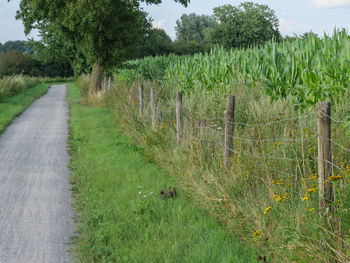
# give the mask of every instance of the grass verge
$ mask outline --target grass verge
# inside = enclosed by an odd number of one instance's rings
[[[121,130],[113,121],[111,114],[105,109],[95,108],[80,104],[79,90],[70,83],[68,91],[68,99],[71,109],[70,130],[71,164],[73,189],[76,200],[75,205],[80,217],[77,237],[75,241],[75,259],[80,262],[255,262],[257,258],[255,252],[243,246],[203,210],[198,209],[188,201],[183,191],[177,190],[177,198],[162,199],[159,193],[166,186],[176,187],[176,179],[168,177],[155,163],[147,161],[141,149],[134,145],[123,135]]]
[[[38,98],[45,94],[51,84],[49,83],[41,83],[32,88],[27,89],[20,93],[14,96],[4,99],[0,101],[0,135],[4,131],[7,126],[12,122],[12,120],[20,114],[30,105]]]

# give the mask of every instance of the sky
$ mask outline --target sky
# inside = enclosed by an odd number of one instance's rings
[[[333,31],[334,27],[343,28],[350,28],[350,22],[349,18],[350,12],[350,0],[251,0],[260,4],[265,4],[275,11],[280,23],[280,30],[283,35],[303,34],[301,33],[312,31],[319,34],[325,32],[329,34]],[[214,7],[226,4],[237,5],[245,1],[231,0],[192,0],[187,9],[173,0],[163,0],[163,3],[159,5],[150,5],[142,4],[143,9],[153,18],[153,25],[158,28],[163,28],[174,40],[176,35],[175,30],[176,20],[180,18],[182,14],[187,13],[206,14],[211,15]],[[26,40],[23,30],[23,26],[21,21],[15,21],[15,15],[19,5],[20,0],[11,0],[9,4],[7,0],[0,0],[0,42],[3,43],[9,40]],[[28,36],[38,40],[38,34],[35,32]]]

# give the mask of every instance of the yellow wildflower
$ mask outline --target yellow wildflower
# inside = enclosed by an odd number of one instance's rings
[[[308,192],[316,192],[317,188],[310,188],[309,190],[308,188]]]
[[[258,230],[254,232],[253,236],[255,237],[260,235],[261,234],[261,230]]]
[[[314,208],[312,208],[307,211],[311,212],[314,211]]]
[[[304,201],[308,201],[309,200],[309,196],[307,194],[303,199]]]
[[[264,212],[264,214],[268,214],[266,213],[273,207],[270,206],[266,208]]]
[[[317,174],[313,174],[309,179],[309,180],[313,180],[318,178],[318,174],[316,173]]]
[[[337,175],[333,175],[329,177],[330,178],[323,183],[328,183],[330,181],[335,181],[343,178],[343,176]]]
[[[273,195],[273,200],[274,198],[276,202],[278,202],[284,199],[278,195]]]
[[[275,147],[280,145],[282,143],[275,141],[273,144],[273,148],[275,148]]]

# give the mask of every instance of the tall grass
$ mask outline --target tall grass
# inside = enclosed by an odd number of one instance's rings
[[[1,78],[0,79],[0,100],[2,100],[8,97],[10,97],[20,93],[27,89],[31,88],[40,83],[46,83],[51,82],[49,83],[60,82],[71,81],[74,79],[68,78],[52,78],[36,77],[32,77],[20,75],[15,75],[17,76],[9,76]]]
[[[337,147],[333,147],[333,162],[347,171],[342,180],[335,183],[336,194],[335,213],[324,215],[318,208],[317,184],[317,164],[315,158],[317,158],[316,115],[313,108],[303,112],[303,118],[298,118],[301,113],[295,109],[289,100],[281,99],[271,104],[271,98],[263,94],[259,87],[248,88],[244,86],[237,86],[231,91],[237,95],[236,119],[251,123],[265,123],[276,122],[276,124],[256,127],[236,126],[235,132],[234,155],[231,160],[232,166],[228,172],[223,168],[222,140],[224,99],[220,100],[203,92],[199,92],[184,97],[184,112],[185,123],[184,140],[181,146],[176,145],[175,110],[175,98],[168,87],[158,87],[157,92],[158,96],[159,124],[157,130],[151,130],[150,106],[146,107],[144,116],[140,119],[135,92],[130,95],[130,86],[121,83],[116,85],[104,95],[104,104],[110,109],[126,132],[137,144],[143,147],[149,157],[163,166],[176,180],[197,205],[206,209],[216,218],[227,226],[228,230],[249,244],[254,244],[258,249],[260,255],[265,256],[272,262],[279,262],[284,259],[290,262],[349,262],[349,197],[350,153]],[[350,149],[349,125],[334,125],[333,130],[333,139]],[[342,120],[350,113],[350,106],[347,102],[350,97],[348,93],[333,109],[333,117]],[[198,135],[197,120],[205,120],[206,128]],[[146,106],[150,102],[146,95]],[[272,208],[265,213],[267,207]],[[150,83],[144,87],[154,85]]]
[[[10,77],[5,77],[1,79],[0,80],[0,100],[17,94],[25,90],[34,86],[40,82],[41,82],[41,80],[37,78],[33,77],[19,76],[14,76]]]
[[[38,98],[46,93],[48,89],[50,84],[41,83],[34,86],[33,88],[27,89],[20,93],[16,95],[0,100],[0,135],[4,131],[7,126],[12,122],[14,118],[20,114],[34,101]]]
[[[80,216],[78,231],[79,235],[75,240],[75,257],[77,262],[180,262],[256,262],[257,256],[253,250],[245,246],[237,239],[231,236],[202,209],[198,209],[192,204],[188,202],[182,190],[177,187],[176,179],[170,177],[144,154],[141,148],[133,144],[122,134],[120,126],[115,125],[112,116],[104,109],[82,105],[77,88],[72,85],[68,90],[68,98],[71,108],[70,131],[70,148],[72,156],[71,164],[73,188],[76,198],[75,204]],[[164,185],[176,187],[177,193],[175,198],[163,199],[159,193]]]

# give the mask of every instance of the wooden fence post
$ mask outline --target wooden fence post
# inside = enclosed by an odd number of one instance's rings
[[[108,80],[108,89],[112,88],[111,87],[111,77],[109,77]]]
[[[321,102],[317,104],[318,120],[318,167],[319,199],[319,206],[320,210],[323,210],[331,205],[334,201],[334,197],[333,182],[329,181],[329,179],[332,175],[333,169],[332,165],[331,142],[331,102]]]
[[[233,145],[234,127],[234,121],[235,101],[235,96],[231,94],[232,95],[228,95],[226,104],[225,119],[225,142],[224,147],[225,145],[224,154],[224,162],[225,168],[229,169],[229,157],[232,156]]]
[[[182,136],[183,130],[183,119],[182,102],[182,92],[178,92],[177,94],[176,101],[176,111],[177,129],[177,141],[180,145],[181,143]]]
[[[157,121],[157,108],[156,95],[156,91],[155,87],[152,87],[150,91],[151,108],[152,114],[152,127],[154,131],[156,129]]]
[[[141,117],[143,116],[144,102],[144,87],[142,83],[139,86],[138,90],[139,92],[139,116]]]
[[[132,84],[130,88],[129,95],[130,103],[134,103],[135,98],[134,89],[136,85],[136,81],[137,83],[136,79]]]

